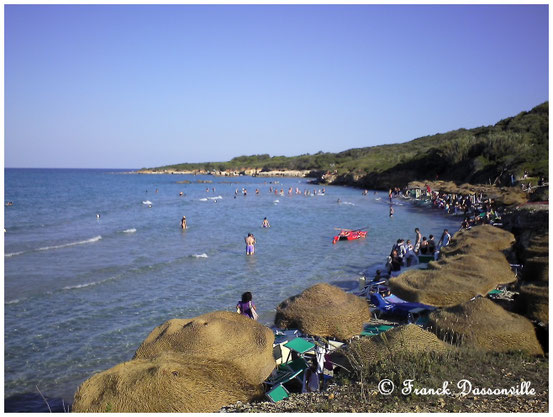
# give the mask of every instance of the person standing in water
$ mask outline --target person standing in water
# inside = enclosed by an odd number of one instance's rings
[[[258,315],[256,311],[256,307],[252,300],[253,298],[251,292],[246,292],[242,294],[241,301],[238,302],[236,308],[236,312],[246,316],[253,319],[257,319]]]
[[[262,227],[267,228],[271,227],[270,226],[268,219],[265,217],[262,223]]]
[[[186,218],[184,215],[181,220],[181,227],[183,230],[187,228],[187,223]]]
[[[256,241],[254,236],[250,233],[247,234],[249,235],[245,238],[246,248],[246,255],[253,255],[255,252],[255,245]]]
[[[393,217],[394,213],[394,210],[392,206],[390,206],[389,215],[389,217]]]

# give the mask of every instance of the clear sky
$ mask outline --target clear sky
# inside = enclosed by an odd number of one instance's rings
[[[5,167],[143,168],[183,162],[226,161],[236,156],[262,153],[290,156],[321,151],[337,152],[352,148],[402,142],[434,133],[492,124],[548,100],[548,5],[446,6],[364,5],[350,6],[218,5],[204,6],[6,5],[5,10]]]

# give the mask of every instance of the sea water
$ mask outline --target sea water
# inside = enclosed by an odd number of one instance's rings
[[[461,219],[444,216],[431,209],[417,208],[399,198],[394,199],[395,216],[389,217],[388,193],[371,191],[365,197],[359,189],[331,186],[321,187],[298,178],[224,177],[183,175],[140,175],[111,170],[5,169],[5,200],[14,204],[5,207],[4,290],[5,336],[5,398],[11,409],[40,410],[46,405],[40,400],[28,405],[39,393],[71,403],[77,386],[93,374],[130,359],[143,340],[155,327],[172,318],[189,318],[216,310],[234,311],[242,292],[251,291],[262,322],[271,325],[279,302],[319,282],[327,282],[345,289],[357,288],[359,277],[382,267],[393,244],[400,237],[414,241],[414,228],[418,226],[425,237],[433,233],[438,240],[444,228],[456,231]],[[362,229],[369,231],[366,240],[331,242],[338,228]],[[255,256],[246,256],[244,237],[252,232],[257,240]],[[179,223],[184,214],[189,228],[182,231]],[[261,228],[263,217],[268,217],[271,228]],[[277,195],[269,191],[271,186],[279,191]]]

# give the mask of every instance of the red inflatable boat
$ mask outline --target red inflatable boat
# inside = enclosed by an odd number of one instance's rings
[[[353,230],[342,230],[338,235],[333,238],[333,244],[337,243],[337,241],[342,240],[354,240],[362,238],[365,238],[367,234],[367,231]]]

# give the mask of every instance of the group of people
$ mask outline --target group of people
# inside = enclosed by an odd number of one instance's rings
[[[447,214],[463,216],[464,218],[460,227],[468,229],[475,225],[484,224],[495,224],[501,222],[501,214],[496,206],[495,199],[484,197],[483,193],[475,193],[467,195],[456,193],[448,193],[440,191],[432,191],[427,184],[426,190],[411,190],[411,194],[416,191],[415,195],[417,198],[421,197],[429,199],[433,208],[444,210]],[[405,197],[409,196],[410,190],[405,190]]]
[[[325,195],[325,188],[319,189],[314,189],[312,190],[306,189],[302,192],[297,186],[294,191],[293,187],[289,187],[287,194],[290,196],[294,194],[298,195],[302,194],[306,196],[313,195]],[[271,186],[269,189],[269,193],[276,195],[284,196],[285,192],[283,188],[279,189]],[[241,190],[242,196],[248,196],[248,191],[244,186]],[[234,193],[234,198],[236,198],[239,193],[239,189],[237,188]],[[260,190],[256,187],[255,192],[256,195],[260,195]]]
[[[444,229],[440,240],[436,243],[432,234],[427,237],[422,235],[419,228],[415,228],[415,236],[414,243],[409,239],[406,240],[399,238],[393,246],[388,258],[387,267],[388,273],[400,271],[402,266],[407,266],[415,265],[419,262],[418,255],[432,255],[436,258],[438,253],[441,248],[447,246],[451,240],[451,236],[448,229]]]

